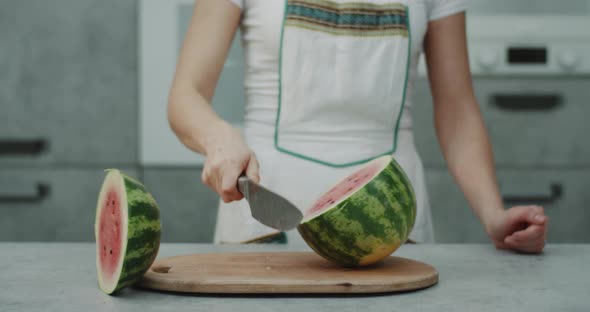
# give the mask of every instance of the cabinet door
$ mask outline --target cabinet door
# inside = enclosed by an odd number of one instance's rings
[[[4,13],[1,22],[8,27],[0,27],[1,48],[0,53],[0,145],[0,164],[23,164],[74,163],[78,164],[103,163],[131,164],[137,160],[137,115],[136,4],[133,0],[79,1],[62,0],[46,1],[0,1],[0,11]]]
[[[490,242],[481,224],[476,216],[470,208],[459,188],[446,169],[426,169],[426,175],[428,194],[432,212],[435,234],[435,239],[437,243],[479,243]]]
[[[162,226],[162,240],[166,242],[196,242],[207,243],[212,242],[214,233],[217,214],[218,196],[200,181],[201,168],[171,168],[167,169],[145,168],[143,175],[144,183],[156,199],[161,208]]]
[[[537,203],[544,206],[546,214],[550,217],[548,241],[558,243],[590,243],[590,228],[588,224],[590,220],[590,210],[586,207],[590,199],[590,169],[586,170],[570,169],[566,170],[552,169],[543,169],[541,170],[502,170],[500,174],[500,187],[507,206],[523,204]]]
[[[94,242],[94,225],[98,195],[105,175],[103,169],[0,169],[0,241],[75,241]],[[127,173],[133,176],[137,176],[137,170],[132,168],[121,168]]]
[[[590,229],[587,225],[590,220],[590,212],[585,205],[590,199],[590,170],[568,170],[546,169],[532,171],[524,169],[507,169],[498,171],[498,177],[501,191],[506,207],[518,205],[539,204],[545,208],[545,212],[550,218],[547,242],[558,243],[590,243]],[[438,242],[485,242],[489,241],[479,221],[474,214],[447,170],[441,169],[427,169],[427,176],[428,188],[435,226],[436,238]]]
[[[527,79],[500,78],[496,79],[475,79],[474,85],[477,98],[493,145],[496,162],[500,165],[590,165],[590,146],[586,137],[590,129],[587,118],[590,114],[590,106],[588,102],[590,95],[590,79],[545,79],[535,78]],[[414,113],[416,133],[416,144],[425,163],[431,165],[444,164],[434,132],[432,102],[427,81],[422,79],[417,82],[414,94]]]

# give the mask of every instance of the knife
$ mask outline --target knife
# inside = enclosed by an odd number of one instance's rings
[[[303,217],[301,212],[298,208],[285,198],[254,182],[245,175],[241,175],[238,180],[238,188],[249,204],[253,218],[265,225],[281,231],[286,231],[295,228],[299,223]]]

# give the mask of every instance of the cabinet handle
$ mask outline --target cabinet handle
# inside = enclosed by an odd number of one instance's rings
[[[508,192],[502,192],[502,196],[505,203],[508,203],[516,205],[521,204],[551,204],[561,199],[563,192],[563,186],[558,183],[552,183],[549,188],[550,192],[549,194],[537,193],[526,194],[526,193],[521,194],[517,194]]]
[[[547,111],[555,109],[563,103],[563,97],[558,94],[547,94],[543,95],[537,94],[496,94],[492,95],[491,102],[500,109],[511,111]]]
[[[7,139],[0,139],[0,156],[30,155],[39,155],[46,151],[48,147],[48,143],[46,139],[19,140]]]
[[[35,186],[35,190],[28,192],[17,193],[7,194],[0,194],[0,203],[32,203],[39,202],[45,199],[50,193],[50,186],[44,183],[37,183]]]

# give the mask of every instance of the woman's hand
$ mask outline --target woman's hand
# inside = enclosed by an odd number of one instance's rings
[[[521,252],[530,253],[541,253],[545,245],[545,241],[547,232],[549,218],[545,216],[543,208],[539,206],[516,206],[499,213],[491,220],[490,225],[487,230],[489,235],[496,247],[500,249],[509,249]]]
[[[256,157],[254,153],[246,144],[240,132],[229,124],[222,122],[210,133],[214,133],[207,138],[204,145],[205,149],[206,159],[201,177],[203,182],[220,195],[221,199],[227,203],[233,201],[242,199],[243,195],[237,190],[237,181],[240,175],[245,172],[246,175],[255,182],[259,182],[259,165]]]

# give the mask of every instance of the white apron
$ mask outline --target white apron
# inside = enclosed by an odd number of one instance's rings
[[[407,0],[332,1],[320,0],[286,0],[280,48],[279,75],[279,92],[275,127],[272,133],[260,131],[246,124],[245,135],[247,141],[258,157],[262,184],[287,198],[302,210],[306,210],[324,192],[343,177],[358,169],[362,163],[384,154],[393,154],[411,180],[417,197],[418,213],[410,239],[421,242],[433,242],[432,227],[421,162],[416,152],[411,131],[398,129],[405,100],[411,47]],[[215,237],[215,243],[240,243],[275,234],[276,230],[267,227],[252,218],[247,202],[243,200],[227,204],[220,202]],[[289,243],[304,244],[295,229],[287,233]]]

